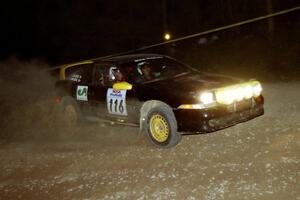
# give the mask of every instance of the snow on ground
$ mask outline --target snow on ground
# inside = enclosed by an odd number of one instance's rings
[[[289,82],[285,83],[264,83],[265,107],[265,115],[247,122],[214,133],[188,136],[184,136],[181,143],[176,147],[169,149],[159,149],[148,144],[147,140],[137,136],[137,129],[105,126],[95,124],[82,127],[72,131],[72,137],[63,138],[46,135],[32,139],[26,139],[2,141],[0,149],[0,199],[77,199],[94,200],[101,199],[105,200],[114,199],[186,199],[190,200],[203,199],[209,200],[222,199],[289,199],[294,200],[300,198],[300,82]],[[46,132],[34,126],[34,128],[21,129],[11,129],[20,132]],[[57,135],[58,130],[47,127],[50,134]]]

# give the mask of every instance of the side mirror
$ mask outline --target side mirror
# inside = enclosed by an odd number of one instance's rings
[[[113,85],[113,89],[120,90],[131,90],[132,88],[132,84],[131,84],[127,82],[121,82],[117,83],[114,83]]]

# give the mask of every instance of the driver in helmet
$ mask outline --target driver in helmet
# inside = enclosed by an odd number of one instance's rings
[[[144,81],[148,81],[154,79],[154,78],[153,74],[152,69],[148,62],[142,62],[137,64],[137,70],[140,76],[139,78]]]
[[[125,77],[117,67],[114,66],[110,68],[109,73],[109,77],[111,81],[116,82],[122,82],[126,81],[125,78]]]

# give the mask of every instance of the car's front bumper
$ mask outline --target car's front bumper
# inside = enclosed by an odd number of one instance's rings
[[[251,100],[251,104],[245,106],[241,104],[240,107],[236,108],[236,105],[231,105],[227,106],[221,105],[205,109],[189,109],[191,110],[185,109],[175,109],[174,112],[177,121],[178,127],[178,131],[183,132],[199,132],[203,133],[207,132],[211,132],[231,126],[232,126],[238,123],[244,122],[264,114],[264,110],[263,106],[264,102],[263,96],[260,96]]]

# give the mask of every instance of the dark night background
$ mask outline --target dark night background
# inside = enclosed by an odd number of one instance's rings
[[[172,39],[226,25],[274,12],[298,6],[300,5],[299,0],[241,0],[237,1],[229,0],[191,0],[187,1],[175,0],[144,1],[136,0],[119,1],[115,0],[108,1],[100,0],[39,0],[17,1],[12,0],[1,4],[1,41],[0,58],[4,60],[11,56],[27,60],[34,58],[42,59],[53,65],[93,58],[129,50],[151,44],[162,42],[164,32],[169,31],[172,35]],[[201,44],[201,38],[195,38],[148,50],[145,52],[156,52],[170,54],[181,59],[193,62],[192,58],[200,56],[204,58],[200,63],[208,66],[213,61],[212,57],[221,58],[225,52],[232,51],[232,55],[242,47],[249,46],[244,53],[247,57],[253,43],[259,44],[253,47],[261,49],[264,53],[266,49],[271,49],[275,56],[277,51],[282,52],[282,48],[287,46],[291,52],[293,48],[299,51],[300,12],[297,11],[280,16],[274,17],[272,22],[265,20],[204,36],[206,44]],[[218,36],[215,41],[210,39],[214,36]],[[273,28],[268,27],[273,22]]]

